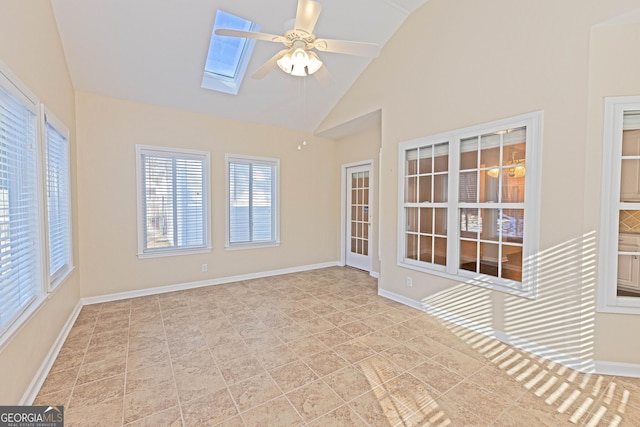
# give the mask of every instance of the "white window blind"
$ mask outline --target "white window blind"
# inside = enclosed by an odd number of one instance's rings
[[[164,150],[138,146],[138,151],[142,214],[142,253],[159,253],[175,251],[205,249],[209,247],[207,226],[208,204],[207,199],[208,153],[179,150]]]
[[[0,332],[4,333],[41,292],[40,279],[40,254],[38,217],[37,148],[37,111],[35,103],[31,102],[0,74]]]
[[[278,239],[277,226],[277,160],[233,157],[227,157],[228,182],[228,245],[249,244],[277,243]]]
[[[69,159],[68,133],[49,113],[45,113],[45,140],[47,211],[48,227],[49,259],[49,278],[50,286],[57,284],[70,270],[72,262],[72,250],[71,227]]]

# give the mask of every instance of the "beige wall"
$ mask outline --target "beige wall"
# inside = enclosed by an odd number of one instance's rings
[[[75,112],[73,87],[68,72],[56,25],[49,1],[12,1],[0,1],[0,58],[11,70],[71,131],[72,188],[75,188]],[[58,288],[7,345],[0,349],[0,370],[2,377],[0,384],[0,405],[17,404],[27,389],[54,342],[79,300],[79,273],[77,227],[73,226],[76,270]],[[77,218],[76,200],[73,196],[73,215]]]
[[[585,205],[584,209],[586,230],[598,230],[600,218],[600,192],[592,189],[599,189],[601,177],[601,162],[604,106],[603,98],[607,96],[640,95],[640,56],[629,53],[637,50],[640,40],[640,8],[632,21],[619,23],[615,22],[594,27],[591,32],[591,39],[589,77],[589,110],[586,168],[589,172],[585,177]],[[640,330],[640,316],[598,313],[596,317],[596,359],[635,363],[640,363],[640,343],[636,340],[629,340],[627,333],[631,330]]]
[[[78,160],[80,244],[80,256],[83,267],[82,296],[89,297],[161,286],[194,282],[337,261],[337,238],[339,201],[335,194],[339,181],[339,168],[336,164],[336,142],[294,131],[180,111],[82,93],[77,93]],[[211,253],[170,257],[139,259],[137,253],[135,144],[162,146],[207,151],[211,156],[211,220],[213,249]],[[225,170],[224,157],[225,153],[276,158],[280,159],[280,225],[281,245],[277,247],[241,250],[225,250]],[[300,152],[297,147],[304,138],[310,143]],[[208,272],[203,273],[200,266],[208,263]]]
[[[380,261],[378,256],[379,212],[378,196],[379,192],[379,154],[381,143],[381,129],[379,120],[368,125],[363,129],[359,129],[352,134],[339,138],[337,144],[337,163],[340,168],[345,165],[371,160],[373,161],[372,167],[373,175],[371,199],[370,203],[371,223],[369,249],[372,256],[372,272],[375,274],[380,272]],[[336,195],[341,194],[341,189],[337,188]],[[343,216],[343,211],[338,214]],[[338,244],[341,249],[340,240]]]
[[[562,1],[515,2],[507,0],[470,2],[463,0],[431,0],[409,18],[322,124],[320,128],[327,128],[382,107],[381,222],[381,289],[432,305],[476,323],[478,327],[489,326],[533,343],[577,358],[640,363],[640,343],[606,339],[605,335],[614,335],[622,322],[638,328],[638,316],[595,315],[596,219],[584,219],[586,208],[599,214],[599,203],[591,194],[599,192],[599,183],[594,187],[592,172],[598,169],[594,154],[587,155],[585,141],[591,137],[601,145],[599,132],[588,126],[591,26],[638,7],[637,0],[614,0],[605,2],[574,0]],[[538,298],[534,301],[459,283],[397,266],[397,191],[397,147],[399,142],[544,109]],[[637,95],[638,88],[627,85],[614,91]],[[406,276],[413,276],[413,288],[405,287]],[[594,114],[593,121],[602,122],[601,111]],[[638,82],[630,72],[628,82]]]

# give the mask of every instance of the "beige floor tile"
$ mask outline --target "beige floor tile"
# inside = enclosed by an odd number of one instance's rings
[[[305,424],[298,413],[285,397],[280,397],[246,412],[242,414],[246,426],[253,427],[269,427],[273,426],[284,427],[297,427]]]
[[[332,348],[335,352],[350,363],[355,363],[366,358],[374,355],[375,351],[361,342],[356,340],[351,340]]]
[[[237,383],[229,387],[230,392],[241,413],[254,407],[280,396],[282,393],[277,384],[266,372]]]
[[[306,364],[301,361],[297,361],[269,371],[269,373],[284,393],[286,393],[292,390],[314,381],[318,379],[318,377]]]
[[[309,424],[310,427],[367,427],[367,425],[351,408],[345,405],[323,416]]]
[[[293,351],[298,357],[303,358],[307,357],[320,352],[328,350],[328,347],[323,343],[312,338],[309,338],[296,341],[288,344],[289,349]]]
[[[295,361],[299,360],[299,357],[285,344],[266,349],[262,351],[254,353],[255,356],[265,369],[270,370]]]
[[[123,402],[122,397],[99,400],[94,403],[81,406],[71,406],[66,410],[64,415],[65,419],[64,427],[110,427],[122,425],[123,421]]]
[[[461,376],[447,369],[443,366],[431,360],[428,360],[409,371],[413,375],[424,383],[434,392],[441,394],[445,393],[465,379]]]
[[[58,391],[72,388],[75,384],[81,366],[78,366],[71,368],[49,373],[39,391],[40,394],[49,394]]]
[[[496,427],[512,427],[529,426],[552,427],[556,427],[560,425],[558,420],[543,413],[533,413],[521,408],[516,405],[505,410],[498,418],[493,425]],[[571,422],[566,424],[571,425]]]
[[[381,387],[377,387],[371,391],[351,401],[348,405],[366,422],[370,425],[379,427],[388,426],[394,426],[400,423],[411,415],[411,411],[396,400]]]
[[[288,398],[306,422],[311,421],[336,409],[345,403],[327,384],[319,380],[297,389],[287,394]]]
[[[359,337],[357,340],[371,348],[377,352],[381,352],[389,348],[399,345],[400,343],[394,339],[384,334],[379,331],[375,331],[370,334]],[[366,323],[366,318],[364,322]]]
[[[46,394],[39,393],[34,400],[33,405],[44,406],[63,406],[68,407],[69,400],[72,392],[72,388],[68,388],[70,389],[61,390]]]
[[[341,357],[333,350],[327,350],[322,352],[314,354],[303,359],[304,362],[320,377],[330,374],[348,365],[350,363]]]
[[[225,383],[223,377],[213,359],[208,352],[201,352],[193,355],[183,357],[172,361],[172,365],[179,398],[182,403],[211,393],[225,388]]]
[[[255,356],[250,355],[228,360],[220,363],[220,369],[224,378],[228,384],[234,384],[254,376],[266,372],[259,361]]]
[[[179,406],[175,406],[156,413],[126,424],[126,427],[156,427],[160,426],[173,427],[182,427],[183,425],[182,418]]]
[[[381,355],[377,353],[376,355],[358,362],[353,365],[361,370],[367,378],[372,384],[380,385],[402,374],[404,371],[396,365]]]
[[[373,332],[373,328],[370,327],[360,320],[357,320],[340,326],[339,328],[351,336],[351,337],[356,338]]]
[[[298,340],[302,339],[310,335],[310,332],[306,329],[299,323],[294,322],[292,324],[276,330],[274,331],[277,336],[285,343],[291,343]]]
[[[181,403],[185,426],[201,427],[202,426],[213,426],[232,418],[238,413],[235,405],[226,388],[210,394],[205,395],[185,403]]]
[[[421,410],[423,407],[428,406],[435,400],[435,396],[426,385],[410,374],[405,373],[385,383],[381,386],[394,398],[405,406],[412,412]]]
[[[95,405],[107,400],[121,399],[124,395],[124,386],[125,376],[121,375],[81,385],[74,387],[69,405],[69,409],[85,406]]]
[[[452,349],[435,355],[432,360],[446,367],[450,370],[464,377],[471,375],[480,370],[484,365],[484,364],[475,359],[470,357],[455,350]]]
[[[408,347],[417,352],[429,358],[441,353],[450,349],[450,347],[444,345],[439,342],[432,339],[426,336],[419,336],[403,343]]]
[[[315,318],[310,320],[302,322],[299,322],[299,324],[309,331],[310,334],[318,334],[334,328],[336,327],[330,322],[323,318]]]
[[[173,370],[170,362],[168,359],[155,365],[148,365],[136,370],[127,370],[126,387],[125,393],[130,393],[139,390],[164,385],[168,387],[174,388],[174,383]]]
[[[64,347],[60,351],[52,367],[51,368],[50,372],[55,372],[72,368],[80,366],[82,363],[84,358],[85,352],[84,350],[76,350]]]
[[[425,357],[419,353],[402,344],[388,349],[380,353],[386,358],[404,370],[409,370],[415,367],[424,361]]]
[[[124,403],[124,424],[129,423],[156,413],[161,412],[170,407],[176,406],[179,404],[176,390],[174,384],[161,384],[152,387],[139,389],[125,394]]]
[[[144,367],[159,364],[157,363],[167,362],[170,360],[168,347],[165,342],[161,342],[156,346],[147,348],[136,351],[132,351],[130,350],[127,356],[127,370],[131,371],[143,368]]]
[[[320,333],[319,333],[314,336],[314,339],[318,340],[326,345],[331,348],[341,344],[348,341],[352,339],[350,335],[338,328],[333,328]]]
[[[369,380],[362,370],[350,365],[331,374],[323,379],[344,401],[349,401],[372,390],[377,384]]]
[[[93,363],[87,363],[83,364],[79,372],[76,384],[79,385],[118,375],[124,374],[126,370],[126,355],[117,355],[119,356],[104,359]]]

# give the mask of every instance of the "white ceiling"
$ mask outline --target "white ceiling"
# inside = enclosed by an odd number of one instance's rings
[[[237,96],[200,88],[216,9],[220,9],[257,22],[264,33],[283,34],[296,12],[297,0],[186,0],[52,0],[53,7],[73,84],[76,90],[167,107],[311,132],[315,129],[367,66],[372,59],[324,52],[318,52],[333,79],[328,85],[320,84],[314,77],[300,78],[287,75],[277,68],[260,81],[248,77],[273,55],[283,48],[281,44],[257,41],[247,71],[247,75]],[[318,37],[376,43],[382,47],[413,10],[427,0],[320,0],[323,9],[314,32]]]

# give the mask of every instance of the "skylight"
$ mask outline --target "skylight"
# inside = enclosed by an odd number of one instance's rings
[[[215,29],[222,28],[249,31],[259,31],[259,26],[252,22],[224,11],[218,10],[215,19],[201,87],[232,94],[237,94],[243,79],[254,45],[256,40],[235,37],[215,36]]]

